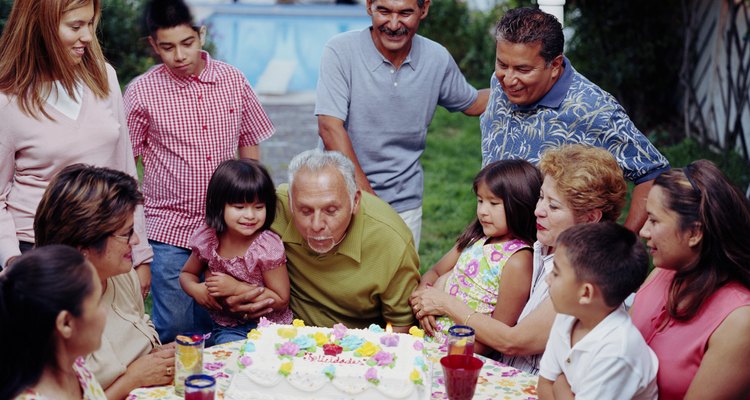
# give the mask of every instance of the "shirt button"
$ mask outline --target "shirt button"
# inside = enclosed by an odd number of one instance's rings
[[[395,73],[395,70],[391,69],[390,72],[391,74]]]
[[[396,82],[394,82],[394,87],[398,86],[398,83]]]
[[[570,358],[567,358],[566,361],[566,363],[570,364],[571,362]]]

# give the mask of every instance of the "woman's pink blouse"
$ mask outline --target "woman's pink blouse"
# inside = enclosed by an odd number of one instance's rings
[[[660,399],[683,399],[701,363],[706,347],[711,336],[716,329],[730,313],[739,307],[750,305],[750,290],[736,282],[732,282],[722,287],[709,297],[692,319],[683,322],[671,320],[663,324],[664,319],[668,317],[665,306],[670,285],[675,272],[666,270],[658,269],[653,279],[641,287],[636,295],[632,310],[632,320],[658,357],[659,367],[657,378]],[[738,335],[748,333],[738,331]]]

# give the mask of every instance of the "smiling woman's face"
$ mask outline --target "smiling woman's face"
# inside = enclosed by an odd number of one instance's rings
[[[653,186],[649,192],[646,205],[646,209],[648,217],[640,232],[640,236],[646,240],[646,245],[653,260],[654,266],[661,268],[678,270],[693,263],[694,259],[698,257],[698,246],[690,246],[691,230],[681,230],[679,215],[674,211],[668,208],[668,199],[667,194],[661,186]]]
[[[86,52],[90,43],[94,37],[94,6],[91,0],[87,5],[69,10],[63,13],[58,30],[60,41],[70,56],[73,64],[80,63]]]
[[[134,219],[131,214],[123,226],[116,230],[114,234],[107,238],[106,243],[100,252],[92,249],[87,252],[87,258],[95,267],[102,281],[110,277],[129,272],[133,268],[132,251],[132,246],[139,244],[140,240],[137,235],[133,231]]]

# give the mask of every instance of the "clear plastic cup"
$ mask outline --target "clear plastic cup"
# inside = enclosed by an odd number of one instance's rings
[[[468,326],[460,325],[455,325],[449,328],[447,339],[447,343],[448,355],[460,354],[473,355],[474,351],[475,333],[474,329]]]
[[[186,333],[177,335],[175,342],[176,346],[175,357],[175,372],[174,385],[176,394],[182,396],[185,392],[185,379],[192,375],[199,375],[203,373],[203,352],[205,340],[203,334]]]
[[[190,375],[185,380],[185,391],[184,400],[214,400],[216,384],[216,382],[214,378],[208,375],[202,374]]]

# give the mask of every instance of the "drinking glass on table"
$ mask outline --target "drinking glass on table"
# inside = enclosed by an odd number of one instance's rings
[[[475,334],[474,329],[468,326],[460,325],[455,325],[449,328],[447,339],[448,355],[459,354],[474,355],[474,348]]]
[[[185,393],[184,400],[214,400],[216,382],[214,378],[208,375],[202,374],[192,375],[185,379]]]
[[[449,400],[469,400],[473,398],[479,374],[484,362],[472,355],[458,354],[443,356],[440,361],[444,374],[446,390]]]
[[[185,379],[190,376],[202,374],[203,370],[203,363],[204,335],[188,333],[177,335],[175,342],[176,343],[175,360],[175,376],[174,385],[176,394],[182,396],[185,392]]]

